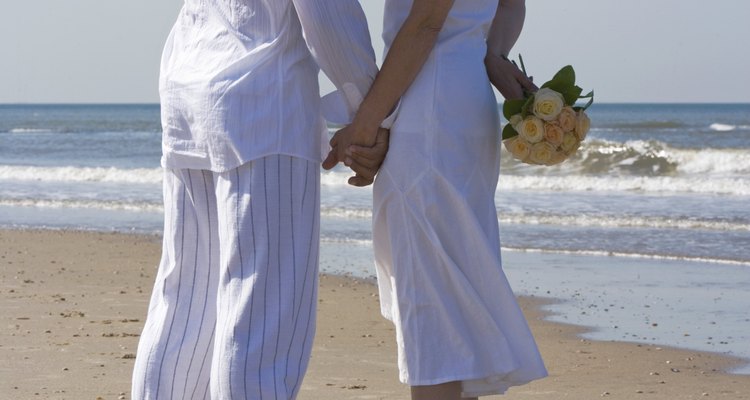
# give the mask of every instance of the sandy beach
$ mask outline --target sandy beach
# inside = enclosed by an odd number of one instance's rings
[[[0,290],[3,324],[0,347],[0,399],[128,399],[133,360],[160,254],[160,238],[153,236],[57,231],[20,231],[0,231]],[[591,341],[580,337],[582,328],[546,321],[540,307],[550,300],[522,296],[520,300],[550,373],[549,378],[510,390],[507,399],[711,399],[750,399],[750,376],[725,373],[741,361],[719,355],[636,343]],[[310,366],[299,399],[408,399],[408,389],[397,381],[395,338],[391,325],[379,315],[377,291],[373,283],[351,278],[325,275],[321,278],[318,329]]]

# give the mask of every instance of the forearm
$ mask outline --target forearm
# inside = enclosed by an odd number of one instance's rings
[[[453,4],[453,0],[415,0],[410,14],[394,39],[383,65],[372,86],[355,117],[353,125],[363,126],[367,132],[376,132],[372,127],[377,127],[392,110],[400,98],[407,90],[421,70],[433,49],[443,24]],[[369,142],[375,138],[361,138]]]
[[[487,43],[488,49],[488,54],[496,57],[507,56],[519,37],[521,33],[524,23],[526,11],[524,0],[499,0],[499,5],[488,35]]]
[[[367,93],[378,71],[370,38],[366,19],[358,0],[293,0],[301,24],[305,33],[305,38],[308,46],[318,65],[339,90],[346,83],[354,84],[362,94]]]

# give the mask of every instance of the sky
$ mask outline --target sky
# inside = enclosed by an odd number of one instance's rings
[[[527,69],[537,83],[547,80],[562,66],[570,64],[576,69],[579,85],[586,90],[594,88],[598,102],[750,102],[750,50],[746,42],[750,36],[750,1],[744,0],[554,0],[529,0],[524,30],[511,55],[523,54]],[[181,6],[181,0],[130,0],[125,2],[109,0],[37,0],[5,2],[0,18],[0,103],[158,103],[157,80],[161,48]],[[376,53],[380,56],[383,47],[381,33],[383,0],[360,0],[367,14]],[[322,92],[333,90],[324,78]]]

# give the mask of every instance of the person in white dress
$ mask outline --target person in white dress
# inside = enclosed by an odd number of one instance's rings
[[[522,97],[524,89],[535,90],[533,83],[506,58],[522,29],[525,13],[524,0],[386,0],[384,31],[387,53],[383,66],[350,125],[338,132],[332,141],[335,157],[352,166],[363,159],[356,144],[372,145],[380,122],[400,100],[398,115],[391,129],[389,152],[374,182],[373,239],[382,314],[396,325],[400,380],[411,386],[412,399],[451,400],[503,393],[510,387],[544,377],[547,373],[532,335],[502,269],[498,224],[494,196],[499,174],[500,138],[499,116],[491,82],[507,97]]]
[[[357,0],[186,0],[164,48],[161,66],[160,88],[162,116],[165,218],[163,252],[136,357],[132,385],[132,399],[181,399],[295,399],[308,363],[314,335],[318,269],[319,219],[319,168],[327,136],[320,109],[317,62],[338,88],[366,92],[378,72],[364,14]],[[354,184],[370,184],[374,171],[363,167],[350,182]],[[387,139],[381,129],[379,145],[369,150],[373,159],[383,158]],[[359,105],[351,101],[345,105],[351,113]]]

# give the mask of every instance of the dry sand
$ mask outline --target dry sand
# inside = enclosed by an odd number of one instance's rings
[[[160,241],[157,237],[110,234],[51,231],[0,231],[0,294],[3,324],[0,345],[0,399],[129,399],[130,376],[139,333],[143,324],[149,295],[160,253]],[[597,342],[579,339],[580,328],[544,321],[540,306],[545,303],[543,299],[521,298],[521,303],[535,335],[550,373],[550,377],[510,391],[506,399],[750,399],[750,377],[723,373],[739,361],[713,354],[620,342]],[[310,367],[299,398],[303,400],[342,399],[408,399],[408,389],[397,381],[394,332],[389,323],[380,317],[376,288],[370,283],[344,277],[322,276],[321,281],[318,329]]]

